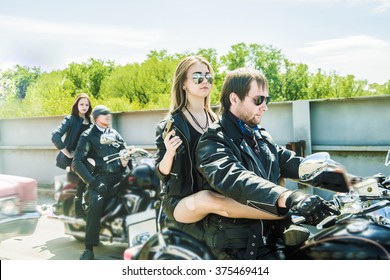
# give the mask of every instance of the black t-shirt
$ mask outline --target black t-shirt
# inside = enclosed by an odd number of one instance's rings
[[[199,175],[195,167],[195,159],[196,147],[200,138],[202,134],[197,131],[188,121],[188,125],[190,133],[190,138],[191,140],[189,144],[190,144],[190,153],[192,161],[193,166],[192,167],[192,173],[194,180],[194,192],[199,191],[197,179]]]

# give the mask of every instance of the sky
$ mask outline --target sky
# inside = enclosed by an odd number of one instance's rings
[[[32,67],[40,67],[42,71],[63,70],[72,62],[81,63],[85,62],[90,58],[115,61],[119,65],[143,61],[151,50],[165,50],[170,54],[196,51],[201,48],[214,48],[219,56],[225,55],[233,45],[239,43],[269,45],[279,50],[292,62],[307,64],[313,73],[318,69],[344,76],[350,74],[373,83],[384,83],[390,80],[390,0],[210,0],[206,1],[188,0],[69,0],[65,1],[45,0],[0,0],[0,70],[9,69],[16,65]]]

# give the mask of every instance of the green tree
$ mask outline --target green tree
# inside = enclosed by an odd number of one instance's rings
[[[334,83],[333,87],[332,96],[330,97],[339,98],[345,98],[358,96],[362,96],[363,89],[361,85],[355,81],[355,77],[352,75],[347,75],[346,77],[335,75],[333,77],[333,83]]]
[[[10,70],[4,71],[1,76],[2,80],[1,82],[1,86],[3,90],[2,94],[0,96],[4,98],[14,98],[25,99],[28,87],[36,81],[41,75],[41,71],[39,67],[32,67],[32,68],[25,66],[16,65]]]
[[[116,67],[114,62],[112,61],[107,61],[90,59],[88,64],[87,65],[87,69],[88,85],[89,87],[87,91],[91,93],[93,97],[98,98],[100,93],[101,84],[105,77],[109,76],[112,71]]]
[[[244,43],[240,43],[232,46],[230,51],[226,55],[221,57],[221,64],[228,70],[232,70],[241,67],[252,67],[262,72],[267,78],[269,85],[269,90],[274,100],[284,100],[282,93],[282,83],[280,74],[281,70],[284,70],[284,57],[281,52],[281,51],[269,45],[250,44],[249,46]]]
[[[114,111],[121,111],[163,108],[168,108],[170,103],[170,93],[173,74],[179,61],[187,55],[200,55],[209,60],[215,70],[215,80],[211,95],[212,104],[219,104],[219,94],[226,72],[241,67],[248,66],[260,70],[267,78],[269,82],[269,90],[273,101],[308,99],[337,98],[371,95],[390,94],[390,80],[383,84],[370,84],[365,80],[357,80],[353,75],[341,76],[333,72],[327,73],[318,68],[314,73],[309,73],[307,64],[290,62],[280,50],[270,45],[266,45],[238,43],[232,46],[230,50],[226,55],[219,57],[215,49],[199,49],[195,52],[186,52],[170,54],[165,50],[151,50],[143,62],[117,66],[111,61],[104,61],[91,58],[83,63],[71,63],[63,71],[53,71],[49,73],[41,73],[40,69],[36,67],[30,68],[17,65],[11,69],[0,71],[0,117],[32,116],[68,114],[75,95],[81,91],[90,94],[93,104],[103,103],[108,106]]]
[[[269,45],[250,44],[249,49],[249,66],[261,71],[266,77],[268,81],[269,85],[269,91],[273,99],[280,101],[285,100],[282,90],[281,71],[284,71],[284,64],[285,58],[281,51]]]
[[[69,92],[71,96],[75,96],[78,92],[87,92],[91,94],[94,98],[99,98],[101,83],[113,70],[116,67],[114,62],[109,61],[98,60],[91,58],[87,62],[81,63],[71,63],[65,70],[65,75],[63,83],[63,90]]]
[[[284,100],[301,100],[308,99],[309,95],[309,78],[308,65],[300,63],[298,64],[291,62],[285,59],[285,73],[281,75],[281,94]]]
[[[390,80],[388,80],[388,82],[382,87],[384,87],[383,92],[385,94],[390,94]]]
[[[326,98],[330,97],[330,96],[332,89],[332,79],[331,77],[324,74],[321,69],[318,69],[316,74],[310,76],[309,83],[308,88],[309,86],[309,93],[308,98],[311,99],[315,99]]]
[[[105,79],[102,86],[102,95],[105,97],[117,97],[115,98],[125,97],[132,106],[138,108],[154,108],[164,105],[169,106],[169,100],[172,77],[180,56],[168,55],[165,50],[159,52],[155,51],[151,51],[144,62],[140,64],[136,63],[132,64],[128,64],[122,67],[119,67],[112,72],[110,76]]]
[[[31,115],[36,116],[41,116],[60,115],[71,114],[70,109],[73,103],[73,97],[70,93],[63,90],[63,85],[64,71],[54,71],[42,74],[40,78],[31,86],[29,87],[27,96],[25,100],[25,108]]]
[[[231,46],[231,50],[225,55],[221,57],[221,64],[229,71],[242,67],[250,65],[247,65],[248,60],[250,51],[248,47],[245,43],[241,43]]]
[[[0,101],[4,101],[15,96],[15,84],[13,80],[13,72],[10,70],[3,70],[5,71],[0,71]]]

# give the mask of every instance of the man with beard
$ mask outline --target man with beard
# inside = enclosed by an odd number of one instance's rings
[[[278,184],[281,178],[299,179],[298,169],[303,158],[295,156],[294,152],[288,150],[276,144],[264,128],[259,125],[263,114],[268,110],[269,97],[267,80],[259,71],[249,68],[240,68],[228,73],[223,84],[220,98],[222,115],[219,121],[212,124],[199,140],[196,153],[196,166],[203,178],[202,188],[211,190],[242,203],[264,211],[277,216],[284,216],[290,208],[295,208],[306,220],[310,224],[316,224],[327,216],[338,211],[319,196],[309,195],[296,191],[292,191]],[[216,214],[210,214],[204,219],[206,243],[219,259],[284,259],[284,245],[281,238],[275,233],[278,226],[281,222],[272,220],[222,217]]]

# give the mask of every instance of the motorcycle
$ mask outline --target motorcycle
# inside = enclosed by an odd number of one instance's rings
[[[159,197],[160,181],[155,172],[153,161],[154,161],[154,155],[143,149],[137,148],[130,146],[118,153],[107,156],[103,159],[107,162],[123,157],[130,161],[132,167],[130,171],[126,173],[122,180],[114,187],[119,189],[116,195],[108,199],[104,206],[103,214],[100,220],[100,240],[103,241],[126,243],[131,246],[144,242],[153,234],[157,231],[155,220],[156,212],[159,207]],[[72,236],[79,241],[84,241],[85,237],[86,220],[80,218],[76,218],[75,214],[74,199],[76,195],[76,185],[77,179],[75,173],[69,173],[65,181],[63,176],[55,178],[55,198],[56,202],[51,206],[52,212],[48,218],[63,222],[65,227],[65,233]],[[85,198],[86,192],[83,199],[83,208],[88,212],[88,204]],[[102,138],[100,142],[106,144],[111,143],[110,139]]]
[[[343,259],[356,260],[379,259],[390,259],[390,176],[386,176],[382,174],[377,174],[373,176],[361,179],[351,185],[346,180],[346,184],[342,185],[322,183],[319,178],[327,178],[326,174],[335,173],[339,178],[341,173],[336,171],[340,166],[336,163],[331,161],[328,154],[324,153],[320,153],[313,157],[310,157],[303,162],[301,180],[311,180],[314,186],[324,187],[335,190],[332,202],[340,212],[340,214],[327,217],[316,226],[311,236],[301,244],[290,249],[288,256],[289,259],[299,259],[338,260]],[[305,166],[319,166],[310,172],[304,173]],[[390,152],[389,150],[385,163],[387,167],[390,163]],[[299,224],[303,221],[299,217],[294,221]]]
[[[313,154],[304,159],[299,168],[300,182],[312,186],[334,191],[334,198],[330,202],[340,211],[340,215],[333,215],[326,218],[315,226],[304,224],[304,218],[290,213],[291,222],[308,230],[310,235],[296,244],[286,244],[286,258],[298,260],[318,259],[323,260],[333,260],[348,259],[352,260],[375,259],[390,259],[390,177],[379,174],[365,178],[354,177],[354,179],[348,178],[345,172],[340,172],[345,169],[338,163],[331,160],[328,153],[323,152]],[[198,260],[209,260],[216,259],[206,246],[201,242],[178,230],[167,228],[163,229],[159,228],[157,233],[151,237],[143,244],[128,248],[124,253],[124,260],[144,260],[175,259]],[[386,159],[385,166],[390,165],[390,149]]]

